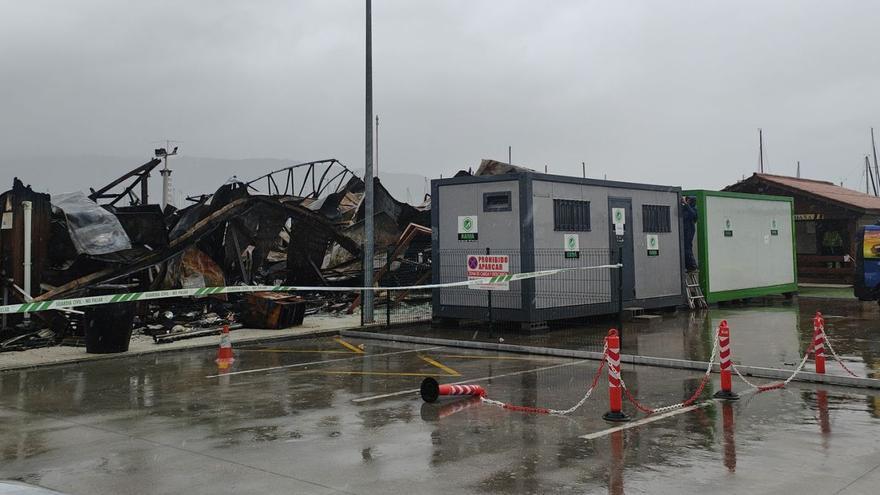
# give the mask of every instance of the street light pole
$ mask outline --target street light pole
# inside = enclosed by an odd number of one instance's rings
[[[162,179],[162,190],[161,207],[164,212],[167,204],[171,202],[169,197],[170,193],[170,182],[171,171],[168,167],[168,157],[177,154],[178,148],[176,145],[173,150],[169,150],[171,142],[170,140],[166,140],[166,147],[155,149],[155,157],[164,159],[164,168],[160,172]]]
[[[363,287],[373,287],[374,236],[374,201],[372,133],[373,118],[372,99],[372,54],[371,31],[371,0],[366,0],[365,80],[365,198],[363,266]],[[362,310],[364,323],[373,323],[374,294],[372,290],[365,290]]]

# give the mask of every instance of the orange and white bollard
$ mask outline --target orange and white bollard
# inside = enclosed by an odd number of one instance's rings
[[[220,344],[215,362],[222,368],[227,367],[234,362],[234,356],[232,348],[228,325],[224,325],[221,335]]]
[[[441,396],[473,396],[482,397],[486,395],[485,391],[480,385],[458,385],[448,384],[440,385],[434,378],[428,377],[422,381],[420,388],[420,392],[422,399],[426,402],[435,402]]]
[[[631,418],[622,412],[621,370],[620,361],[620,338],[616,329],[610,329],[606,338],[606,360],[608,369],[610,410],[603,415],[603,420],[614,422],[622,422],[629,421]]]
[[[721,389],[714,394],[714,398],[726,400],[736,400],[740,397],[732,391],[731,363],[730,340],[730,331],[726,320],[722,320],[718,329],[720,365],[721,385]]]
[[[825,374],[825,361],[824,344],[825,340],[824,323],[824,319],[821,313],[817,312],[813,320],[814,327],[813,342],[815,365],[815,372],[819,374]]]

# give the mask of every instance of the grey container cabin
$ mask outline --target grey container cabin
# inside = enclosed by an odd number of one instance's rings
[[[508,255],[510,274],[571,266],[593,266],[616,262],[621,246],[623,259],[623,307],[655,308],[677,306],[686,303],[680,210],[681,188],[675,187],[597,180],[519,171],[500,175],[468,176],[432,180],[432,277],[434,284],[467,280],[467,258],[472,255]],[[510,283],[508,291],[491,291],[457,287],[433,291],[433,317],[440,319],[488,319],[488,298],[492,301],[492,318],[497,321],[521,322],[524,328],[552,320],[617,312],[617,270],[604,269],[569,272],[559,275]],[[460,217],[476,217],[476,239],[459,240]],[[620,245],[611,216],[613,207],[625,210],[624,234]],[[569,257],[564,251],[565,234],[576,234],[579,240],[579,258]],[[650,251],[648,244],[652,238],[660,244]]]

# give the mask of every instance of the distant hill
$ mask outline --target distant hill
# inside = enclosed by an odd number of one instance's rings
[[[90,188],[100,188],[140,165],[150,160],[151,156],[129,157],[94,155],[75,156],[20,156],[16,157],[0,156],[0,192],[12,186],[13,177],[18,177],[26,184],[32,185],[35,190],[54,194],[79,190],[87,193]],[[169,163],[172,170],[172,186],[175,192],[175,202],[180,203],[186,196],[210,193],[234,176],[242,180],[250,180],[265,174],[304,161],[269,158],[225,159],[181,155],[172,158]],[[429,186],[425,177],[417,174],[380,171],[380,180],[396,199],[420,205],[425,192],[429,192]],[[157,202],[161,193],[161,179],[158,173],[153,173],[150,180],[150,202]],[[363,170],[353,170],[359,176],[363,175]]]

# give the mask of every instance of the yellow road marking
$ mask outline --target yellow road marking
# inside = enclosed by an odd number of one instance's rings
[[[460,376],[460,373],[455,370],[444,365],[440,363],[433,359],[423,355],[417,356],[424,361],[440,369],[450,376]]]
[[[425,373],[395,372],[367,371],[344,371],[322,370],[297,370],[298,373],[316,373],[329,374],[352,375],[371,375],[394,376],[413,376],[426,377]]]
[[[461,355],[441,354],[437,357],[449,358],[470,359],[508,360],[542,361],[558,361],[566,358],[551,358],[529,357],[499,356],[490,356],[468,355]]]
[[[280,353],[316,353],[339,354],[352,354],[348,351],[332,350],[300,350],[272,349],[236,349],[236,351],[253,352]]]
[[[358,347],[353,345],[338,337],[334,338],[336,342],[352,351],[352,352],[360,354],[364,354],[364,351]]]

